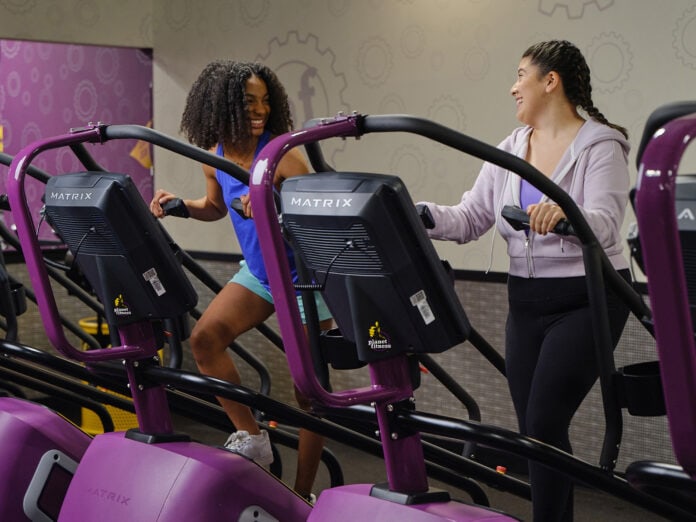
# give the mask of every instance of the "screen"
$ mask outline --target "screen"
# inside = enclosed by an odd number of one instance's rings
[[[467,339],[470,327],[451,280],[438,257],[404,185],[398,177],[377,174],[333,172],[290,178],[284,182],[281,191],[282,221],[286,234],[312,275],[313,282],[321,286],[324,297],[343,335],[356,344],[359,358],[366,362],[390,357],[398,353],[441,352]]]
[[[47,183],[45,199],[46,218],[69,248],[82,272],[103,304],[108,323],[115,326],[145,320],[176,318],[196,306],[197,295],[176,257],[163,229],[149,210],[130,177],[124,174],[97,172],[85,172],[52,177]]]
[[[73,475],[69,471],[60,465],[54,464],[50,470],[44,486],[40,493],[37,501],[37,505],[39,509],[54,520],[57,520],[60,509]]]

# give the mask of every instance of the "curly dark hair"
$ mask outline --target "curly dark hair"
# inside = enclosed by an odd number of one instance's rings
[[[273,71],[263,64],[256,62],[241,62],[229,60],[216,60],[206,66],[195,81],[188,94],[180,128],[188,141],[207,150],[221,142],[229,146],[245,145],[251,138],[251,129],[248,115],[246,111],[245,95],[246,81],[253,76],[257,76],[265,82],[268,91],[271,110],[266,127],[274,136],[292,130],[293,123],[286,91]]]
[[[574,44],[565,40],[550,40],[532,45],[523,53],[522,58],[529,57],[532,64],[538,67],[542,76],[551,71],[557,72],[562,80],[565,93],[569,101],[577,107],[581,107],[592,119],[609,126],[619,131],[628,139],[628,131],[623,127],[610,123],[602,113],[595,107],[591,97],[592,92],[590,70],[582,53]]]

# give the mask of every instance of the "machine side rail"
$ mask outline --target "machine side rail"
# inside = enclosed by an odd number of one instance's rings
[[[30,165],[27,169],[27,174],[32,177],[44,183],[50,178],[50,174],[34,166]],[[14,157],[4,152],[0,152],[0,164],[2,164],[9,167],[13,161]]]
[[[345,128],[338,131],[340,136],[349,135],[356,137],[370,133],[405,132],[419,135],[478,158],[513,171],[547,195],[563,209],[574,229],[575,233],[583,244],[592,245],[597,243],[596,237],[577,205],[568,194],[527,162],[498,148],[430,120],[409,115],[398,115],[353,116],[333,119],[321,118],[310,120],[305,124],[305,130],[325,126],[327,130],[320,134],[330,138],[330,129],[335,125],[340,124]],[[625,280],[616,274],[605,255],[602,255],[602,265],[605,269],[608,285],[621,296],[637,317],[651,317],[651,311]],[[329,172],[334,170],[325,160],[317,143],[306,149],[314,168],[326,168]],[[348,126],[355,134],[347,134],[346,125],[340,122],[352,119],[360,120]],[[312,135],[315,140],[326,138]]]
[[[181,140],[172,137],[148,127],[137,125],[109,125],[101,127],[103,141],[115,139],[136,139],[148,142],[199,162],[212,166],[229,174],[245,184],[249,184],[249,173],[234,163],[230,161]]]
[[[24,367],[18,365],[14,370],[9,368],[0,367],[0,379],[4,382],[12,382],[23,387],[45,394],[51,397],[56,397],[65,401],[78,405],[91,411],[98,417],[104,432],[109,432],[115,429],[112,417],[104,405],[100,402],[89,397],[81,392],[88,391],[89,386],[84,385],[82,390],[78,392],[68,390],[61,386],[60,382],[56,383],[50,374],[35,376]],[[4,366],[9,366],[4,362]]]
[[[561,206],[582,244],[588,283],[588,292],[593,318],[606,430],[600,461],[601,468],[613,469],[617,459],[623,424],[619,399],[614,384],[615,366],[604,290],[606,282],[623,298],[631,310],[639,317],[650,317],[650,311],[638,294],[613,268],[581,211],[569,195],[531,165],[518,157],[432,121],[407,115],[364,116],[355,114],[351,116],[340,115],[333,119],[319,119],[308,122],[304,130],[279,136],[265,147],[252,169],[250,191],[255,207],[255,217],[260,237],[266,236],[278,259],[282,242],[271,203],[271,193],[268,189],[280,158],[291,148],[333,137],[356,137],[373,132],[407,132],[420,135],[447,146],[514,171]],[[304,393],[332,406],[346,405],[334,395],[326,392],[312,375],[306,340],[299,335],[301,331],[298,312],[294,308],[277,314],[286,343],[293,343],[293,350],[287,350],[289,363],[299,387]],[[270,285],[275,285],[280,299],[287,301],[291,294],[289,271],[285,263],[279,263],[276,274],[269,273]],[[368,394],[355,396],[355,400],[364,401]]]

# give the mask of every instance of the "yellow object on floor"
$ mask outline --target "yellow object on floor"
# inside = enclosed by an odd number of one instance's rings
[[[129,429],[138,427],[137,418],[134,413],[109,405],[104,406],[112,419],[115,431],[125,431]],[[98,416],[92,411],[83,407],[81,413],[81,428],[87,433],[91,435],[95,435],[103,433],[103,426]],[[97,317],[88,317],[79,320],[78,324],[82,330],[91,335],[97,335],[98,329]],[[108,324],[101,322],[100,334],[108,338],[109,332]],[[126,399],[130,399],[130,396],[125,396],[100,388],[99,389]],[[88,348],[83,345],[83,349]]]

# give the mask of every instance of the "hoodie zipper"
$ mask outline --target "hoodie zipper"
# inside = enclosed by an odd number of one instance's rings
[[[527,264],[528,270],[528,276],[530,279],[534,277],[534,274],[532,266],[532,255],[531,250],[532,248],[530,242],[530,236],[528,235],[526,236],[524,245]],[[530,234],[532,233],[534,232],[530,232]]]

